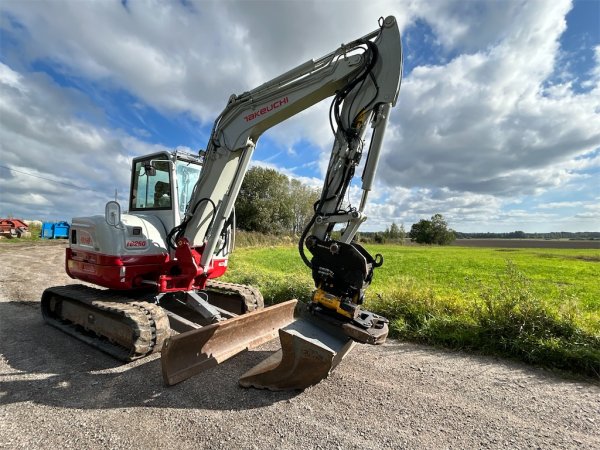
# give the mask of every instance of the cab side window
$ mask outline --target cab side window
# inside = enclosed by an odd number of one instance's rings
[[[134,169],[130,205],[130,210],[166,209],[170,209],[172,205],[171,194],[171,183],[169,165],[169,161],[153,160],[144,160],[136,162]]]

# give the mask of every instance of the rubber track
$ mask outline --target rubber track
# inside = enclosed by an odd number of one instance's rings
[[[264,300],[262,295],[258,289],[252,286],[218,281],[212,280],[208,280],[206,286],[206,291],[210,294],[211,291],[222,295],[237,296],[241,298],[244,303],[246,310],[245,312],[249,312],[265,308],[264,307]]]
[[[131,361],[162,350],[163,341],[170,335],[169,321],[165,311],[157,305],[147,302],[124,298],[119,292],[97,289],[82,285],[68,285],[48,288],[44,292],[42,298],[42,314],[46,322],[55,327],[123,361]],[[107,336],[101,337],[92,332],[85,332],[81,326],[71,323],[54,316],[50,308],[50,301],[52,297],[67,299],[101,311],[114,317],[131,328],[134,342],[132,348],[126,348],[115,343],[110,342]]]

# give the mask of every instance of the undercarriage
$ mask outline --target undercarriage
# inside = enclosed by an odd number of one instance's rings
[[[161,351],[165,340],[173,334],[199,329],[211,323],[211,319],[202,315],[194,303],[179,295],[166,295],[159,298],[153,294],[104,290],[81,285],[69,285],[48,288],[43,293],[41,303],[42,312],[45,322],[77,338],[122,361],[131,361]],[[204,292],[208,297],[208,302],[215,307],[220,316],[228,318],[263,309],[264,305],[263,297],[258,290],[250,286],[221,282],[209,281]]]
[[[44,291],[41,304],[43,317],[47,323],[120,360],[128,362],[160,352],[164,384],[171,385],[178,383],[222,362],[244,350],[258,346],[280,336],[281,349],[269,358],[240,377],[240,386],[273,390],[304,389],[317,383],[328,375],[351,349],[356,341],[374,344],[382,341],[387,334],[387,325],[361,329],[350,322],[341,323],[315,310],[314,306],[296,308],[298,301],[292,300],[265,308],[262,295],[256,288],[237,284],[209,281],[206,290],[184,295],[180,293],[161,295],[104,290],[81,285],[51,287]]]

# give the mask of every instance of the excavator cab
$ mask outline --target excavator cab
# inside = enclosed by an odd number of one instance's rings
[[[202,157],[187,153],[177,152],[171,153],[163,152],[134,159],[132,163],[129,210],[132,215],[155,215],[163,221],[166,229],[171,229],[180,224],[184,217],[186,208],[190,200],[193,189],[201,173]]]

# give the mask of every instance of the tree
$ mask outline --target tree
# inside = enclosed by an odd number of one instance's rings
[[[292,206],[293,220],[291,231],[296,234],[301,234],[308,222],[314,214],[314,205],[320,195],[318,191],[303,184],[299,180],[291,179],[289,187],[290,201]]]
[[[455,235],[453,230],[449,229],[445,220],[441,214],[436,214],[429,220],[422,219],[417,223],[412,225],[409,235],[412,241],[423,244],[428,244],[447,245],[451,243],[455,240]]]
[[[402,223],[399,227],[395,222],[392,222],[391,226],[385,229],[384,235],[386,239],[391,241],[403,243],[406,233],[404,229],[404,225]]]
[[[425,219],[421,219],[420,221],[412,225],[409,236],[412,242],[431,244],[433,243],[432,237],[431,226],[431,221]]]
[[[392,222],[391,226],[387,227],[385,231],[379,236],[374,237],[378,243],[393,242],[403,244],[406,234],[403,223],[399,226],[394,222]]]
[[[267,233],[301,232],[313,214],[313,206],[318,197],[317,191],[304,185],[299,181],[288,177],[274,170],[260,167],[253,167],[246,173],[236,204],[236,214],[238,227],[243,230]]]
[[[288,194],[288,180],[286,176],[274,170],[260,167],[253,167],[246,174],[235,206],[236,210],[237,225],[240,229],[265,233],[278,233],[292,229],[293,215]]]

